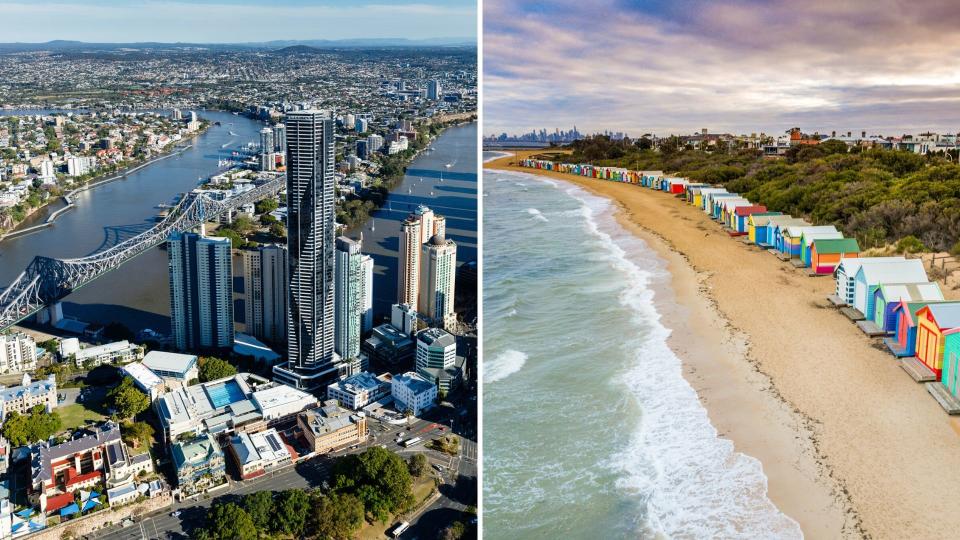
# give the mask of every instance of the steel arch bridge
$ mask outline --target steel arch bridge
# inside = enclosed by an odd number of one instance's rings
[[[77,289],[165,241],[171,233],[188,231],[227,212],[276,194],[285,186],[285,180],[281,177],[259,185],[248,191],[223,200],[217,200],[202,192],[190,192],[173,207],[165,218],[149,230],[110,247],[81,258],[64,259],[36,256],[27,267],[10,285],[0,291],[0,330],[4,330],[44,308],[59,301]]]

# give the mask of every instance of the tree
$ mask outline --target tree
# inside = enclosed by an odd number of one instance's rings
[[[48,439],[61,430],[61,421],[57,413],[47,413],[43,405],[35,405],[28,414],[22,415],[15,411],[11,411],[7,416],[2,428],[3,436],[14,446],[21,446]]]
[[[462,538],[465,532],[465,527],[463,523],[458,521],[455,521],[440,532],[439,537],[442,540],[458,540]]]
[[[124,440],[135,448],[137,448],[141,445],[145,446],[149,446],[155,432],[154,428],[149,423],[141,421],[142,422],[128,422],[121,425]]]
[[[231,246],[233,249],[237,249],[243,244],[243,240],[239,234],[235,231],[229,228],[222,227],[216,231],[215,235],[219,237],[228,238],[231,242]]]
[[[237,232],[239,235],[244,236],[248,235],[254,231],[256,227],[252,219],[244,215],[240,215],[234,219],[230,228]]]
[[[259,491],[244,496],[242,503],[243,509],[249,514],[258,530],[266,531],[271,530],[271,523],[274,511],[274,501],[271,492],[267,491]]]
[[[276,210],[279,206],[277,201],[273,198],[268,198],[260,201],[255,204],[255,212],[258,214],[268,214]]]
[[[275,505],[273,530],[298,537],[303,533],[311,505],[310,497],[306,492],[300,489],[293,489],[282,492]]]
[[[270,233],[274,236],[281,239],[285,239],[287,235],[287,231],[283,224],[279,222],[275,222],[269,226]]]
[[[235,367],[229,363],[221,359],[214,357],[201,357],[198,362],[199,366],[199,374],[200,382],[207,382],[235,375],[237,371]]]
[[[410,474],[418,478],[423,476],[428,471],[429,465],[426,456],[422,453],[417,453],[411,456],[408,462],[408,467]]]
[[[256,527],[250,515],[238,505],[232,502],[214,505],[207,513],[207,527],[197,532],[196,538],[203,540],[255,540],[258,536]]]
[[[359,531],[363,524],[364,518],[364,505],[355,495],[332,493],[320,498],[315,509],[315,528],[318,539],[323,540],[349,540]]]
[[[333,483],[335,491],[342,493],[350,493],[356,495],[363,503],[366,513],[374,519],[384,523],[389,519],[390,514],[405,510],[413,504],[412,480],[405,461],[396,454],[380,447],[372,447],[360,454],[346,456],[337,461],[334,466]]]
[[[119,385],[112,389],[107,394],[107,402],[111,408],[115,409],[120,416],[124,418],[132,418],[149,407],[150,401],[148,396],[134,385],[134,381],[132,377],[126,376]]]

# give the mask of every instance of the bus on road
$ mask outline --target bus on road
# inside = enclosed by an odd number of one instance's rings
[[[390,533],[391,538],[399,538],[402,533],[406,531],[409,527],[409,523],[405,521],[399,523],[394,527]]]
[[[422,442],[422,438],[418,437],[414,437],[410,439],[409,439],[401,444],[406,448],[412,447],[413,446],[421,442]]]

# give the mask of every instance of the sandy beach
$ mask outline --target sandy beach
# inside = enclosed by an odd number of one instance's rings
[[[657,289],[656,301],[666,326],[673,330],[670,345],[684,362],[684,374],[697,391],[716,429],[742,452],[760,460],[769,479],[769,497],[787,515],[799,522],[807,538],[952,538],[960,527],[960,513],[953,511],[960,503],[960,421],[952,420],[927,393],[904,372],[878,341],[869,339],[825,301],[835,285],[830,276],[813,278],[768,254],[728,236],[702,212],[668,194],[626,184],[516,167],[513,155],[485,163],[485,167],[545,175],[581,186],[595,194],[613,199],[619,205],[618,222],[646,241],[668,262],[672,282]]]

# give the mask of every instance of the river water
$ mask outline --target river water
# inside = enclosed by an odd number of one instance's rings
[[[38,255],[62,258],[83,256],[139,233],[153,226],[159,203],[170,203],[177,195],[195,188],[199,180],[218,172],[218,159],[227,151],[257,140],[261,122],[228,113],[203,111],[201,117],[221,123],[191,141],[193,146],[176,156],[153,163],[119,180],[101,185],[75,196],[76,207],[60,216],[54,226],[25,236],[10,238],[0,242],[0,284],[6,287]],[[149,251],[70,295],[63,302],[64,315],[90,322],[121,322],[133,330],[151,328],[166,334],[169,330],[169,297],[166,253],[158,248]],[[442,147],[452,152],[446,162],[455,161],[451,173],[467,166],[455,160],[465,161],[463,144],[471,128],[466,127],[443,134],[435,143],[437,151],[423,156],[410,168],[431,169],[444,159]],[[395,267],[396,234],[391,238],[386,220],[381,227],[379,214],[375,219],[376,232],[365,234],[366,243],[374,252],[380,277],[375,282],[375,290],[380,282],[396,287],[395,278],[385,279],[382,272],[390,267],[389,248],[393,246]],[[466,254],[475,258],[476,215],[475,206],[475,126],[474,132],[472,252],[467,241]],[[413,201],[415,196],[406,194],[408,178],[397,191],[403,190],[396,203]],[[53,205],[49,209],[40,212],[29,221],[39,222],[60,205]],[[443,194],[448,192],[438,189],[436,202],[442,206],[453,204]],[[44,114],[50,111],[22,111],[22,114]],[[465,232],[461,237],[466,241],[470,238]],[[467,209],[462,216],[470,215]]]

